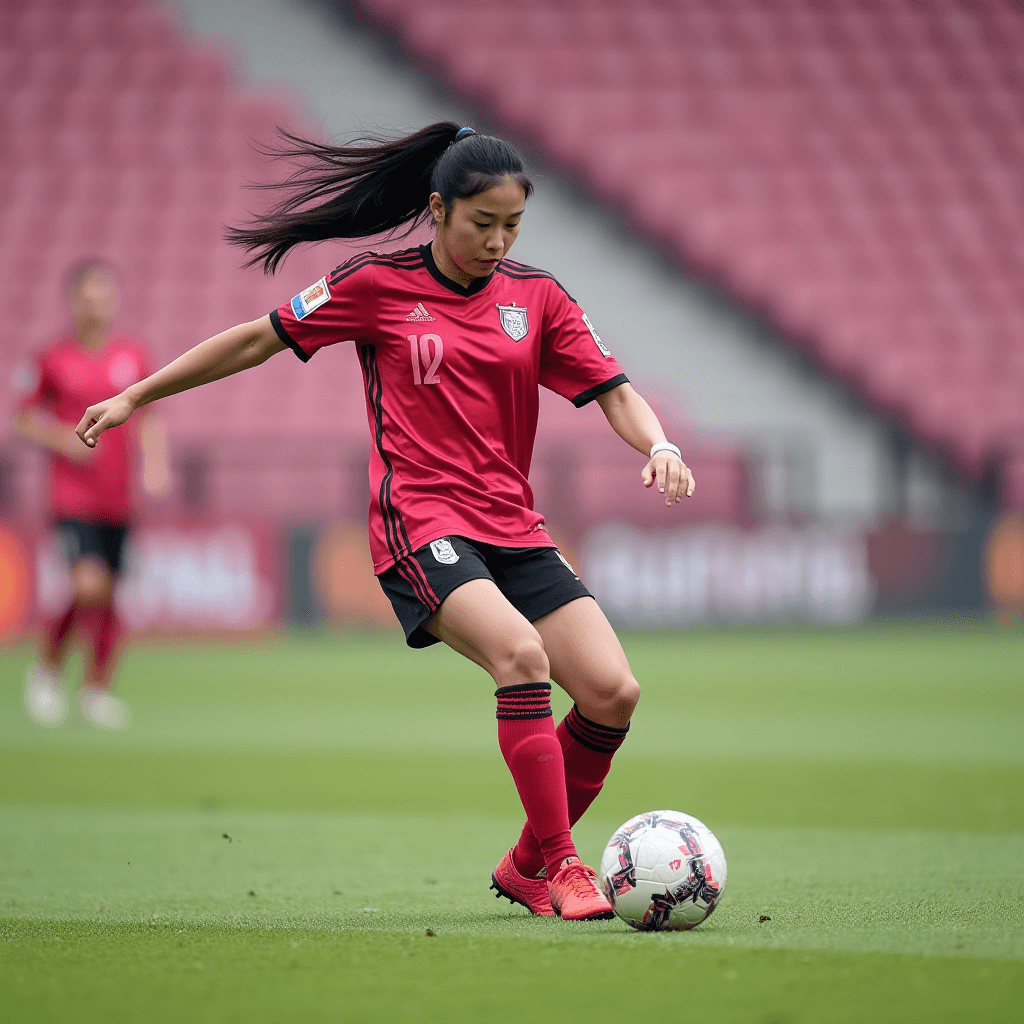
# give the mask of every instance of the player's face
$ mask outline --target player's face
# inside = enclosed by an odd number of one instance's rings
[[[71,290],[69,297],[69,302],[73,316],[79,327],[91,330],[106,329],[114,319],[119,303],[119,291],[116,279],[112,272],[104,268],[95,268],[87,272]]]
[[[445,211],[437,194],[431,197],[431,207],[438,225],[438,239],[446,256],[465,279],[471,280],[489,275],[507,254],[518,236],[525,203],[525,190],[509,177],[503,183],[471,197],[455,199],[450,213]]]

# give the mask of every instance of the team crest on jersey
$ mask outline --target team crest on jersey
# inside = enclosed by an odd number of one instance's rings
[[[296,319],[301,320],[331,298],[326,278],[321,278],[320,280],[295,296],[291,301],[291,306]]]
[[[612,353],[603,342],[585,313],[582,316],[583,321],[589,330],[599,350],[605,358],[611,357]]]
[[[501,326],[505,332],[516,344],[529,334],[529,321],[526,307],[518,307],[514,303],[510,306],[497,305],[499,312]]]
[[[430,542],[430,547],[436,561],[445,565],[451,565],[457,563],[460,557],[447,537]]]

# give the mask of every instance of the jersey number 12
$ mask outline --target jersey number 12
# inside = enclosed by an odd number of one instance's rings
[[[416,385],[440,383],[440,377],[436,374],[443,357],[443,343],[441,337],[435,334],[425,334],[421,336],[411,335],[407,336],[410,346],[414,382]],[[431,355],[431,343],[434,347]]]

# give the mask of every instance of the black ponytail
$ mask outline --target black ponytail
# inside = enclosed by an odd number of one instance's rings
[[[367,137],[341,147],[311,141],[279,129],[284,146],[267,151],[272,156],[296,161],[300,166],[286,180],[254,187],[287,190],[287,195],[247,227],[227,227],[227,240],[253,254],[245,266],[262,263],[265,273],[272,274],[291,248],[299,244],[337,238],[359,238],[382,234],[407,225],[406,235],[428,216],[430,195],[437,191],[449,213],[455,200],[478,194],[510,177],[522,186],[528,198],[533,190],[519,155],[512,145],[498,138],[468,133],[453,122],[438,122],[397,140]]]

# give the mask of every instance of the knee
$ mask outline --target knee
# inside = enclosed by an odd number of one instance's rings
[[[587,696],[587,705],[585,709],[581,704],[581,711],[587,717],[598,723],[623,729],[629,723],[640,697],[640,685],[627,669],[620,674],[604,679],[592,686]]]
[[[620,721],[628,722],[632,715],[640,699],[640,685],[633,676],[628,672],[616,681],[613,692],[609,695],[609,710],[613,712]]]
[[[635,678],[630,674],[623,681],[618,693],[617,699],[619,708],[631,717],[639,701],[641,693],[641,689],[639,684]]]
[[[496,682],[499,686],[520,685],[526,683],[546,682],[550,677],[550,667],[540,634],[532,635],[528,634],[510,643],[495,667],[494,676]]]
[[[111,601],[113,593],[113,579],[111,573],[104,567],[89,560],[84,560],[75,567],[73,575],[73,586],[76,601],[81,604],[90,605],[105,604]]]

